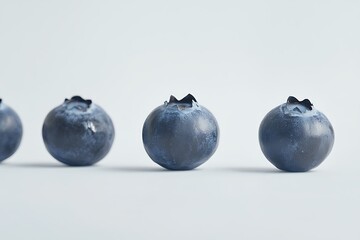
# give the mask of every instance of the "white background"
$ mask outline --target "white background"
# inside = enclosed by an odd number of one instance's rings
[[[0,97],[17,111],[23,121],[24,133],[22,144],[14,156],[0,165],[0,240],[23,239],[295,239],[360,239],[360,187],[359,160],[360,112],[359,89],[360,67],[360,1],[303,0],[299,1],[229,1],[189,0],[175,1],[143,0],[121,1],[34,1],[0,0]],[[149,113],[173,94],[180,99],[188,93],[192,94],[217,117],[221,130],[220,146],[214,156],[197,170],[181,172],[166,171],[151,161],[143,149],[141,137],[142,124]],[[332,153],[316,170],[306,173],[286,173],[276,170],[263,156],[258,143],[258,126],[267,112],[284,102],[289,95],[310,99],[315,107],[327,115],[334,127],[336,138]],[[116,139],[109,155],[94,167],[70,168],[59,163],[48,154],[42,141],[41,129],[44,118],[49,111],[74,94],[91,99],[106,110],[113,119],[116,130]]]

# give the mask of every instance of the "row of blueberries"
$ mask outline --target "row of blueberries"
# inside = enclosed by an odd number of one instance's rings
[[[219,141],[219,129],[217,121],[211,112],[203,106],[199,105],[193,95],[189,94],[179,101],[172,95],[169,101],[158,107],[151,112],[145,121],[142,133],[143,143],[146,151],[152,160],[164,168],[171,170],[187,170],[194,169],[208,160],[216,151]],[[300,101],[293,97],[289,97],[287,102],[276,107],[265,116],[260,125],[259,132],[259,140],[261,149],[268,160],[279,169],[292,172],[301,172],[308,171],[318,166],[329,154],[334,144],[334,131],[331,124],[324,114],[314,108],[311,102],[307,99]],[[43,124],[42,134],[45,145],[50,154],[59,161],[70,166],[87,166],[92,165],[103,159],[110,150],[113,143],[115,133],[112,121],[108,114],[99,106],[78,96],[74,96],[70,99],[65,99],[64,103],[50,111]],[[0,98],[0,162],[14,154],[20,144],[22,136],[22,127],[21,120],[13,109],[3,103]]]

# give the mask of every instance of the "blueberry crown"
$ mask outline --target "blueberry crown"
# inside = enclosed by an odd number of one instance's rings
[[[312,110],[313,105],[310,101],[309,99],[305,99],[301,101],[300,101],[296,98],[292,96],[289,96],[287,100],[287,103],[294,104],[299,104],[305,107],[306,109],[311,110]]]
[[[170,97],[169,103],[182,104],[191,104],[192,106],[193,101],[196,102],[197,102],[197,101],[193,95],[189,94],[183,98],[180,100],[179,100],[175,97],[172,95]]]
[[[67,103],[74,102],[85,103],[88,107],[92,104],[92,100],[90,100],[86,99],[86,100],[79,96],[73,96],[70,100],[66,98],[64,102]]]
[[[0,97],[0,105],[2,103],[2,99]]]

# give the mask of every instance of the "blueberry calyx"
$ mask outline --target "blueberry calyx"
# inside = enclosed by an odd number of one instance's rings
[[[87,107],[90,107],[91,103],[92,105],[92,100],[84,99],[82,97],[78,96],[73,96],[70,100],[66,98],[65,101],[65,103],[74,102],[78,102],[83,103],[87,105]]]
[[[296,98],[292,96],[289,96],[287,100],[287,103],[290,104],[299,104],[306,108],[306,109],[311,110],[312,110],[313,105],[310,101],[309,99],[305,99],[301,101],[300,101]]]
[[[2,103],[2,99],[0,97],[0,105]]]
[[[172,95],[170,97],[169,103],[182,104],[191,104],[191,106],[193,102],[197,102],[197,101],[193,95],[189,94],[185,96],[185,97],[180,100],[179,100],[175,97]]]

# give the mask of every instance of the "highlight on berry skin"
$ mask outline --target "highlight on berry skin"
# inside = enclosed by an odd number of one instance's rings
[[[195,168],[206,162],[216,151],[219,141],[219,129],[217,121],[211,112],[203,106],[199,104],[193,95],[189,94],[180,100],[173,96],[170,97],[170,100],[154,109],[145,120],[143,127],[142,135],[144,147],[147,153],[152,160],[159,165],[169,170],[190,170]]]
[[[0,98],[0,156],[0,162],[4,161],[10,157],[16,152],[20,145],[22,139],[23,131],[22,123],[20,118],[17,113]]]
[[[97,105],[91,100],[84,99],[79,96],[75,96],[70,99],[66,99],[63,103],[51,110],[44,121],[42,132],[44,143],[48,151],[54,158],[63,163],[70,166],[90,166],[100,161],[107,155],[111,148],[114,140],[115,132],[111,118],[101,107]]]
[[[310,100],[307,99],[300,101],[294,97],[290,96],[286,102],[274,108],[265,116],[260,125],[259,132],[259,141],[261,149],[267,159],[276,167],[281,170],[291,172],[305,172],[317,167],[322,163],[331,152],[334,142],[334,130],[328,118],[321,112],[314,107]]]

